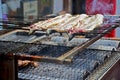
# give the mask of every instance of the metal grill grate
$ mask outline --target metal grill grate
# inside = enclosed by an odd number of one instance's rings
[[[74,58],[74,62],[72,64],[68,65],[63,65],[52,63],[47,63],[41,62],[39,63],[39,67],[35,68],[31,66],[24,68],[20,70],[19,71],[19,75],[18,73],[19,78],[23,79],[27,79],[34,80],[34,79],[39,80],[82,80],[86,78],[90,73],[102,63],[104,62],[106,56],[102,55],[104,54],[107,55],[112,53],[110,51],[106,51],[92,50],[86,50],[84,51],[79,55]]]
[[[7,53],[18,48],[19,47],[24,45],[21,43],[17,43],[4,41],[0,41],[0,53]]]
[[[9,33],[5,33],[7,34],[1,36],[0,39],[2,41],[8,41],[21,42],[29,42],[33,40],[37,39],[37,38],[42,36],[46,34],[42,32],[41,33],[37,33],[37,32],[31,35],[28,34],[28,31],[22,30],[16,30]]]
[[[38,45],[40,44],[36,45],[38,44],[34,45],[32,44],[30,45],[31,44],[28,45],[23,47],[19,50],[18,50],[14,53],[18,54],[16,53],[23,54],[21,53],[32,55],[44,56],[53,57],[57,57],[72,49],[72,47],[60,46],[44,45]]]

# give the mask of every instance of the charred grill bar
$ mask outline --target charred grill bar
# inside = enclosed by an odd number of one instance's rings
[[[94,30],[92,32],[79,34],[73,34],[76,36],[70,41],[69,42],[69,37],[64,34],[60,35],[59,32],[57,32],[47,35],[47,32],[43,31],[37,31],[34,33],[30,35],[28,30],[15,30],[7,33],[0,36],[0,49],[1,47],[0,54],[0,62],[2,62],[2,66],[0,67],[1,71],[0,72],[1,76],[1,80],[7,80],[3,75],[4,75],[8,74],[9,78],[10,80],[23,79],[27,79],[46,80],[77,80],[92,79],[92,76],[96,76],[96,78],[100,78],[101,74],[106,71],[104,70],[100,72],[102,73],[98,76],[93,73],[98,73],[93,71],[97,70],[101,70],[99,68],[108,62],[112,60],[115,62],[119,59],[120,59],[119,55],[119,51],[116,49],[119,48],[119,41],[113,41],[113,45],[111,39],[109,44],[107,45],[100,44],[94,43],[97,41],[112,30],[120,26],[118,25],[120,24],[113,24],[106,27],[104,29],[104,26]],[[19,68],[18,65],[18,60],[24,60],[37,61],[39,66],[37,67],[31,66],[27,66],[23,68]],[[81,35],[89,38],[84,40],[80,42],[79,42],[82,38],[79,41],[79,38],[72,42],[72,40],[76,38],[77,35]],[[106,66],[108,71],[108,67],[113,64],[111,63]],[[8,72],[3,73],[5,69],[6,70],[10,72],[6,73]],[[56,40],[57,42],[53,41],[58,37],[58,41]],[[9,73],[12,71],[14,72],[10,75]],[[93,47],[98,46],[97,49]],[[63,37],[61,41],[60,37]],[[65,41],[64,38],[68,38]],[[75,43],[74,45],[71,43]],[[10,65],[8,64],[11,63]]]

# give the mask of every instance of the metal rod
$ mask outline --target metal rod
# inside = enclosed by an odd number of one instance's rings
[[[59,60],[56,58],[50,57],[40,56],[36,56],[23,54],[18,54],[20,55],[16,54],[12,54],[14,55],[16,59],[21,60],[27,60],[41,62],[48,62],[62,64],[68,64],[72,63],[72,60],[71,59],[67,59],[63,62],[64,61]],[[13,56],[11,54],[11,53],[8,53],[7,57]]]
[[[22,21],[12,20],[8,21],[10,20],[2,20],[0,19],[1,24],[2,23],[15,24],[19,24],[30,25],[32,23],[29,21],[30,22],[26,21]]]
[[[101,39],[109,40],[113,40],[120,41],[120,38],[103,38]]]
[[[0,26],[7,26],[18,27],[20,25],[10,24],[0,24]]]

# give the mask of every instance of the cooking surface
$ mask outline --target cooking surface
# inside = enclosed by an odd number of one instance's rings
[[[113,55],[111,51],[107,51],[92,49],[86,49],[83,51],[78,55],[73,58],[73,63],[69,64],[70,65],[62,64],[53,63],[43,62],[38,62],[39,66],[35,68],[36,67],[31,66],[27,66],[23,68],[19,69],[19,71],[18,76],[20,80],[38,80],[81,80],[85,79],[98,67],[104,63],[106,59],[107,59]],[[19,45],[19,47],[22,46],[20,50],[14,51],[19,54],[21,54],[25,52],[26,54],[37,55],[43,55],[53,57],[57,57],[63,53],[72,49],[72,47],[58,46],[45,45],[31,44],[20,43],[8,42],[0,42],[1,46],[0,44],[1,50],[7,51],[5,50],[16,49]],[[45,50],[45,53],[41,53],[39,52],[44,52]],[[35,51],[37,52],[34,52]]]
[[[17,30],[19,31],[14,31],[5,35],[4,34],[1,38],[0,36],[0,40],[4,41],[8,41],[21,42],[29,42],[41,36],[45,35],[45,33],[35,33],[31,35],[28,34],[30,33],[23,31],[21,31]]]
[[[0,53],[7,53],[18,48],[19,47],[24,45],[20,43],[9,42],[5,41],[0,41]]]
[[[16,54],[18,53],[19,54],[23,54],[21,53],[32,55],[44,56],[53,57],[57,57],[72,49],[72,47],[60,46],[44,45],[31,45],[24,47],[17,51]]]
[[[52,63],[47,63],[41,62],[39,63],[39,67],[35,68],[31,66],[27,67],[23,69],[19,70],[18,77],[19,75],[19,78],[23,79],[27,79],[34,80],[32,79],[41,80],[82,80],[86,78],[97,66],[98,68],[98,65],[102,64],[105,60],[105,58],[106,60],[109,56],[110,58],[111,52],[107,51],[93,50],[88,50],[90,49],[83,51],[82,53],[74,58],[74,62],[72,64],[68,65],[63,65]]]

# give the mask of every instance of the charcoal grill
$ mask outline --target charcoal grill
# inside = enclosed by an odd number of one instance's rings
[[[97,79],[101,77],[103,73],[109,69],[114,62],[117,62],[119,59],[119,52],[118,48],[120,47],[119,45],[119,41],[107,40],[98,40],[101,38],[112,30],[120,26],[118,25],[120,24],[113,24],[106,27],[101,27],[98,29],[93,30],[92,32],[86,33],[82,33],[71,35],[74,36],[72,40],[70,40],[71,36],[66,33],[59,34],[58,32],[53,33],[48,35],[47,32],[43,31],[37,31],[31,35],[29,35],[29,31],[27,30],[22,30],[20,29],[9,32],[0,36],[0,46],[1,50],[0,51],[0,55],[3,67],[4,66],[8,65],[7,66],[6,68],[2,67],[0,68],[1,70],[0,74],[1,73],[8,74],[8,77],[9,75],[10,80],[14,80],[18,79],[23,80],[30,80],[34,79],[39,80],[86,80],[84,79],[92,80],[93,77],[96,76],[95,78]],[[40,65],[36,68],[32,66],[28,66],[21,69],[18,68],[17,64],[17,60],[24,60],[37,61]],[[102,65],[102,68],[105,64],[106,65],[106,69],[102,71],[101,70],[99,75],[95,75],[97,72],[95,70],[99,71]],[[11,75],[7,73],[9,72],[4,72],[8,67],[10,71],[14,71]],[[85,37],[87,38],[78,38],[75,36],[81,36],[81,35]],[[1,80],[8,80],[3,76],[2,76]],[[113,60],[113,63],[109,61]],[[9,65],[9,62],[11,62],[11,65]],[[12,67],[9,66],[13,65],[12,66]]]

